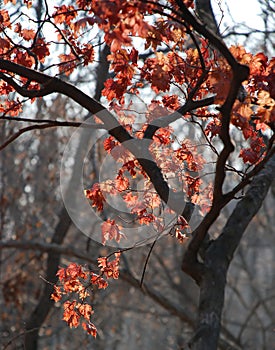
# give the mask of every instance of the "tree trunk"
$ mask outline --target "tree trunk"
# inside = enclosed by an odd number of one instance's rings
[[[54,303],[50,298],[50,297],[53,292],[53,287],[52,283],[57,283],[57,278],[56,274],[60,260],[60,254],[53,252],[49,252],[47,260],[47,267],[46,280],[51,283],[45,283],[43,292],[36,307],[31,314],[26,324],[25,344],[25,349],[30,350],[38,350],[38,339],[39,331],[45,319],[48,314],[50,309]],[[52,239],[52,243],[56,243],[61,245],[66,235],[71,224],[71,220],[67,212],[65,207],[63,207],[60,215],[60,219]]]
[[[54,303],[50,298],[50,297],[53,292],[53,284],[57,282],[57,278],[56,274],[60,263],[60,254],[55,252],[49,252],[47,260],[47,269],[46,280],[50,282],[45,284],[43,292],[36,307],[31,314],[26,324],[25,347],[28,350],[38,350],[38,345],[39,331],[45,320],[50,310]],[[96,82],[97,80],[95,96],[96,100],[100,100],[101,92],[104,86],[104,82],[108,74],[109,63],[107,60],[107,56],[110,52],[109,48],[106,44],[100,52],[100,65],[97,67]],[[52,243],[62,244],[72,223],[72,221],[64,205],[63,204],[58,224],[52,238]],[[79,145],[76,154],[74,169],[80,168],[79,162],[83,162],[83,157],[79,155],[86,151],[86,146],[90,137],[89,133],[85,133],[86,137],[82,138]],[[79,175],[77,171],[73,171],[68,188],[70,189],[70,193],[77,193],[79,184]]]
[[[225,260],[220,256],[220,252],[217,245],[210,245],[206,252],[205,261],[205,267],[200,284],[200,292],[198,316],[198,323],[196,332],[189,345],[192,350],[217,350],[221,326],[221,318],[224,302],[224,295],[226,283],[226,277],[228,268],[228,264],[225,264]]]
[[[223,310],[227,271],[242,237],[247,227],[259,210],[274,179],[275,167],[275,155],[273,155],[264,168],[252,180],[248,190],[243,197],[237,204],[225,225],[220,236],[215,240],[210,242],[204,253],[204,263],[202,264],[202,270],[199,283],[200,292],[198,322],[195,334],[189,344],[191,350],[217,350],[221,325],[221,315]]]

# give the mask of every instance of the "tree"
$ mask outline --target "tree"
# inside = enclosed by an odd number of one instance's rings
[[[122,163],[114,179],[95,184],[84,192],[94,208],[102,212],[106,203],[106,196],[120,197],[129,209],[129,215],[138,225],[153,225],[156,238],[169,234],[181,241],[188,241],[182,264],[182,270],[195,280],[200,290],[198,326],[189,346],[195,349],[217,349],[227,272],[235,251],[247,226],[261,206],[273,179],[274,167],[274,59],[269,60],[262,52],[254,55],[239,46],[228,48],[219,33],[209,1],[197,1],[198,18],[193,10],[193,1],[161,3],[153,1],[108,1],[105,8],[98,2],[77,2],[73,5],[56,7],[52,14],[46,4],[44,16],[34,22],[34,29],[24,28],[24,22],[10,21],[8,10],[1,10],[2,49],[0,62],[2,95],[7,96],[2,103],[2,119],[35,123],[18,131],[1,145],[3,149],[25,131],[60,126],[80,126],[80,121],[32,120],[19,116],[24,103],[56,93],[63,94],[96,117],[95,122],[83,125],[89,128],[104,128],[110,135],[104,142],[104,149]],[[86,299],[89,283],[102,289],[108,285],[106,279],[118,277],[119,260],[124,249],[117,249],[109,256],[99,258],[100,273],[96,274],[74,263],[58,272],[60,286],[55,287],[53,298],[59,301],[63,293],[78,292],[81,300]],[[102,93],[110,104],[108,110],[98,101],[66,81],[81,66],[85,68],[95,60],[97,44],[87,37],[95,28],[99,29],[110,52],[108,57],[113,75],[105,81]],[[177,142],[169,125],[180,120],[197,127],[212,153],[211,160],[215,162],[213,189],[205,185],[205,156],[191,140]],[[83,327],[94,336],[96,328],[90,321],[92,310],[89,304],[72,300],[64,303],[64,318],[70,326],[77,326],[81,316],[84,320]],[[149,87],[153,94],[140,129],[135,127],[136,116],[131,115],[131,101]],[[117,215],[105,219],[102,225],[102,243],[124,240]],[[50,57],[50,43],[42,34],[42,30],[49,23],[58,33],[59,45],[66,46],[66,50],[57,57]],[[210,237],[210,229],[220,216],[222,209],[238,197],[238,203],[221,230],[215,237]],[[162,201],[176,214],[173,224],[166,226],[159,213],[164,214]],[[195,209],[199,208],[203,214],[201,222],[188,233],[189,223]],[[238,153],[239,159],[234,162],[232,158],[235,148],[233,138],[240,138],[247,144]],[[146,181],[141,196],[135,196],[133,182],[136,176]],[[137,45],[131,37],[140,37],[143,43]],[[179,184],[184,183],[183,191],[179,191]],[[231,172],[237,176],[232,181]],[[18,94],[26,99],[17,99]],[[51,74],[43,73],[49,69]]]

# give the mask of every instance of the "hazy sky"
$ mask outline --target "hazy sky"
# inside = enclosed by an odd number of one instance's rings
[[[212,5],[218,15],[220,15],[219,4],[224,12],[225,12],[225,16],[223,20],[223,24],[231,25],[230,17],[226,14],[228,7],[233,18],[237,22],[244,23],[250,27],[260,29],[259,27],[263,25],[259,15],[260,13],[260,8],[259,4],[257,0],[212,0]]]

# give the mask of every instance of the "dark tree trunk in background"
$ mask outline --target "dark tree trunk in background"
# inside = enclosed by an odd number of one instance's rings
[[[47,269],[45,279],[51,283],[45,283],[43,292],[41,296],[37,305],[31,314],[27,322],[26,326],[25,345],[25,349],[32,350],[38,349],[38,341],[39,331],[49,312],[54,303],[50,297],[53,292],[53,287],[52,283],[57,283],[57,278],[56,274],[60,263],[60,254],[53,252],[49,252],[47,260]],[[71,220],[67,212],[64,206],[59,218],[59,222],[54,233],[51,243],[59,244],[61,245],[66,235],[71,224]]]
[[[60,264],[60,254],[53,252],[49,252],[47,260],[47,270],[45,280],[50,282],[44,284],[44,288],[37,305],[31,314],[26,324],[25,347],[28,350],[38,350],[39,331],[45,320],[50,310],[54,303],[51,299],[51,295],[53,292],[53,284],[57,283],[57,278],[56,274]],[[99,100],[100,98],[103,87],[108,74],[109,63],[106,58],[109,53],[109,48],[106,44],[100,53],[100,63],[96,71],[96,82],[95,99]],[[63,242],[72,224],[72,221],[64,205],[62,203],[62,208],[59,217],[59,221],[53,234],[51,243],[62,245]],[[74,177],[80,175],[74,170],[68,186],[71,195],[74,191],[73,186],[80,182]],[[76,155],[77,155],[86,150],[87,140],[81,138]],[[78,169],[79,167],[78,161],[81,161],[82,157],[76,156],[74,168]],[[88,138],[90,136],[86,134]]]

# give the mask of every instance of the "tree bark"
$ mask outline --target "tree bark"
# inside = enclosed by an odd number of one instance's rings
[[[47,267],[46,280],[50,282],[45,284],[43,292],[41,296],[37,305],[31,314],[29,319],[26,325],[25,344],[25,348],[29,350],[34,350],[38,349],[38,334],[41,327],[48,313],[54,302],[50,298],[50,296],[53,292],[53,287],[52,283],[57,283],[57,278],[56,274],[60,260],[60,254],[53,252],[49,252],[47,260]],[[71,220],[67,212],[65,207],[63,207],[60,217],[59,221],[52,239],[52,243],[58,244],[62,244],[65,237],[71,224]]]
[[[198,350],[212,350],[217,349],[219,339],[221,324],[221,315],[224,303],[224,295],[226,283],[226,278],[228,267],[227,263],[216,246],[214,245],[206,251],[204,270],[200,284],[200,294],[198,316],[198,324],[196,332],[189,345],[191,349]]]
[[[226,223],[221,234],[215,241],[211,241],[205,251],[203,267],[200,283],[200,295],[199,304],[198,323],[195,334],[189,344],[191,350],[217,350],[221,326],[221,318],[224,302],[224,297],[227,272],[235,252],[248,225],[259,210],[263,202],[274,179],[275,169],[275,156],[273,156],[259,173],[251,182],[250,186],[243,198],[239,201]]]

